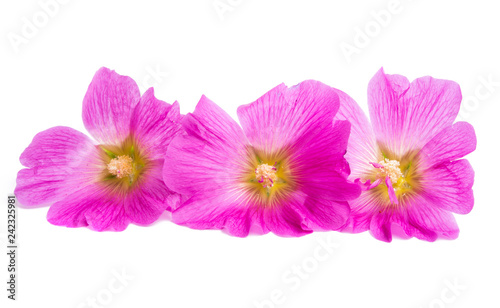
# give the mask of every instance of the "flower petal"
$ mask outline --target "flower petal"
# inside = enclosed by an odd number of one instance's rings
[[[104,187],[101,183],[97,183],[83,188],[52,205],[49,210],[47,216],[48,221],[55,225],[70,227],[82,227],[87,226],[96,231],[122,231],[127,227],[129,220],[125,212],[123,197],[118,194],[111,193],[107,187]]]
[[[133,79],[129,77],[120,75],[115,72],[103,67],[95,75],[90,85],[84,98],[82,115],[84,124],[88,132],[101,144],[117,144],[124,140],[129,134],[131,116],[135,106],[139,102],[140,96],[139,88]]]
[[[201,190],[212,190],[224,187],[228,190],[232,189],[240,177],[242,169],[242,160],[246,158],[247,152],[246,138],[242,130],[234,120],[218,106],[203,96],[192,114],[187,114],[183,120],[183,125],[189,136],[177,136],[170,144],[167,151],[164,164],[163,177],[167,187],[179,193],[189,195]]]
[[[474,171],[467,160],[452,161],[454,162],[443,163],[425,171],[423,174],[421,195],[441,209],[448,210],[460,214],[467,214],[472,210],[474,203],[474,198],[472,188],[474,180]]]
[[[171,210],[177,208],[180,202],[180,196],[168,189],[163,181],[162,175],[163,165],[163,159],[149,162],[148,169],[142,175],[136,187],[126,195],[124,202],[125,212],[132,222],[142,225],[148,225],[156,221],[165,210]]]
[[[304,204],[294,204],[301,217],[303,217],[303,224],[306,230],[323,231],[338,230],[344,226],[350,214],[350,205],[346,202],[332,201],[321,198],[317,198],[310,196],[305,199]]]
[[[313,231],[304,223],[309,223],[310,226],[317,226],[310,221],[305,221],[305,217],[301,215],[297,210],[297,206],[304,202],[305,194],[295,193],[291,198],[279,204],[269,207],[261,206],[260,213],[262,216],[265,227],[278,236],[287,237],[296,237],[305,235],[310,233]]]
[[[185,116],[182,123],[188,135],[180,135],[174,138],[168,148],[164,162],[163,177],[168,188],[190,198],[172,213],[172,219],[175,223],[198,229],[221,229],[235,236],[243,237],[248,235],[251,224],[248,214],[248,199],[244,192],[237,186],[239,182],[242,168],[242,159],[247,156],[245,138],[242,130],[233,119],[218,106],[203,95],[194,112]]]
[[[140,102],[134,109],[131,122],[131,131],[137,143],[141,145],[141,149],[149,159],[163,159],[167,149],[168,145],[174,137],[183,131],[181,121],[182,117],[179,109],[179,105],[176,101],[171,105],[155,98],[153,88],[150,88],[141,98]]]
[[[251,104],[240,106],[237,111],[240,122],[246,135],[251,143],[257,150],[269,153],[293,145],[305,145],[317,135],[323,128],[331,126],[333,118],[339,107],[338,97],[334,89],[316,81],[308,80],[288,89],[284,84],[279,85]]]
[[[357,198],[361,191],[359,186],[346,180],[350,172],[349,166],[344,158],[343,158],[349,137],[350,125],[348,121],[335,121],[334,125],[330,125],[315,133],[315,138],[304,144],[296,145],[292,147],[291,154],[291,168],[302,190],[309,195],[330,200],[342,201],[351,200]]]
[[[431,77],[424,77],[416,79],[410,84],[404,76],[396,75],[386,75],[382,68],[370,81],[368,89],[368,101],[371,119],[377,140],[385,150],[392,151],[397,155],[402,155],[412,150],[418,150],[445,128],[451,125],[457,116],[460,107],[461,97],[460,87],[454,81],[435,79]]]
[[[97,148],[87,136],[71,128],[59,126],[51,128],[37,134],[31,143],[20,156],[21,163],[28,168],[20,170],[17,177],[17,182],[15,193],[21,204],[28,206],[49,204],[62,199],[82,187],[89,185],[96,180],[102,168],[99,163],[99,156]]]
[[[172,221],[177,224],[187,226],[194,229],[216,229],[223,230],[231,235],[239,237],[246,237],[249,233],[251,223],[248,200],[236,194],[228,195],[226,190],[220,188],[210,192],[201,192],[195,195],[182,204],[179,208],[172,212]]]
[[[352,98],[342,91],[335,89],[338,96],[339,96],[340,106],[335,118],[337,120],[345,120],[351,123],[350,135],[346,152],[345,157],[349,163],[351,171],[350,179],[355,179],[360,178],[371,171],[371,167],[368,162],[378,161],[379,152],[372,126],[362,109],[359,106]]]
[[[421,164],[421,168],[425,169],[443,162],[449,162],[460,158],[474,151],[477,143],[474,128],[468,122],[458,122],[453,125],[446,128],[429,141],[422,149],[419,154]]]
[[[411,205],[407,203],[408,209],[408,224],[412,225],[417,230],[411,235],[420,239],[428,241],[434,241],[439,238],[450,239],[456,239],[459,233],[459,229],[453,214],[445,210],[440,209],[433,204],[422,198],[418,198],[413,201]]]

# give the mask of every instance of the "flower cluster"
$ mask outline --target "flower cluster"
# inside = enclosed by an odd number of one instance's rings
[[[458,235],[458,228],[452,213],[465,214],[472,210],[474,172],[466,159],[459,159],[476,149],[476,140],[473,127],[465,122],[454,123],[462,100],[459,86],[451,81],[422,77],[410,83],[404,76],[384,74],[382,68],[371,81],[367,92],[371,123],[352,98],[343,92],[316,81],[309,80],[292,87],[280,84],[252,103],[238,107],[238,123],[204,95],[192,113],[181,116],[178,103],[169,104],[155,98],[152,88],[141,96],[135,81],[102,67],[94,77],[83,100],[83,122],[92,139],[70,127],[55,127],[37,134],[19,159],[26,168],[19,171],[15,193],[24,206],[50,205],[47,218],[52,224],[69,227],[88,227],[94,231],[124,230],[128,224],[148,225],[157,220],[164,211],[170,211],[173,223],[196,229],[219,229],[233,236],[273,233],[280,236],[301,236],[315,231],[370,232],[377,239],[390,242],[393,235],[433,241],[438,238],[455,239]]]

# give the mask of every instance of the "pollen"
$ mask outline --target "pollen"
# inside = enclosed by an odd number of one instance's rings
[[[378,164],[382,166],[379,169],[380,174],[384,177],[389,176],[390,180],[391,180],[392,184],[396,184],[398,181],[403,175],[400,168],[400,162],[396,160],[390,160],[386,157],[385,160],[380,161]]]
[[[255,174],[256,180],[260,183],[261,183],[264,188],[271,188],[278,179],[277,175],[276,174],[277,170],[275,166],[273,164],[273,166],[266,164],[260,164],[255,170]]]
[[[113,175],[120,179],[128,176],[133,174],[134,172],[133,160],[130,156],[126,155],[121,155],[116,158],[112,159],[107,166],[108,171]]]

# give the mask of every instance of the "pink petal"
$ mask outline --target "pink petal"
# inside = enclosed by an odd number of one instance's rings
[[[348,120],[351,124],[351,128],[349,140],[345,157],[349,163],[351,171],[351,179],[359,178],[372,170],[371,166],[367,164],[369,162],[378,161],[378,148],[372,126],[368,120],[364,112],[354,100],[344,92],[334,89],[339,97],[340,105],[339,109],[335,117],[336,120]]]
[[[294,206],[302,218],[303,229],[318,231],[325,231],[338,230],[344,226],[350,214],[350,208],[347,202],[332,201],[321,198],[307,197],[303,203],[295,203]]]
[[[439,238],[448,239],[457,239],[459,232],[459,228],[453,215],[448,211],[440,209],[433,204],[422,198],[417,198],[410,204],[408,204],[408,223],[413,226],[414,226],[417,231],[412,235],[420,239],[428,241],[433,241]]]
[[[179,208],[172,212],[172,221],[177,224],[187,226],[194,229],[216,229],[223,230],[231,235],[239,237],[246,237],[249,233],[251,222],[248,200],[244,198],[243,192],[236,192],[232,195],[228,195],[226,190],[221,188],[210,192],[201,192],[195,195],[180,206]]]
[[[175,102],[171,105],[155,98],[153,88],[150,88],[141,98],[140,102],[135,108],[132,116],[131,125],[131,131],[135,139],[141,146],[141,151],[144,151],[149,159],[163,159],[167,149],[168,145],[174,137],[183,131],[181,123],[182,116],[180,115],[179,104]]]
[[[310,221],[306,221],[304,216],[295,208],[300,204],[304,202],[305,195],[300,195],[299,193],[295,193],[290,199],[285,202],[267,207],[263,206],[259,209],[263,219],[264,227],[279,236],[286,237],[296,237],[305,235],[311,233],[312,231],[309,227],[317,226]],[[305,225],[309,222],[309,226]]]
[[[233,119],[218,106],[203,96],[197,106],[194,112],[185,116],[183,122],[184,127],[189,134],[188,136],[177,136],[170,144],[167,151],[164,164],[163,177],[166,184],[170,189],[179,193],[188,195],[200,190],[214,190],[223,187],[227,190],[231,190],[238,181],[243,170],[247,152],[247,142],[242,130]]]
[[[20,170],[17,177],[17,182],[15,193],[21,204],[29,206],[47,204],[60,200],[82,187],[94,182],[102,168],[96,147],[87,136],[71,128],[59,126],[51,128],[37,134],[31,143],[21,155],[20,160],[22,164],[29,168]]]
[[[251,104],[240,106],[237,113],[244,131],[253,146],[259,150],[269,153],[287,146],[295,145],[299,146],[306,144],[317,136],[318,132],[325,128],[330,127],[334,116],[338,109],[338,97],[334,89],[316,81],[308,80],[288,89],[284,84],[279,85]]]
[[[51,206],[48,212],[47,217],[48,221],[55,225],[70,227],[82,227],[87,226],[96,231],[105,231],[109,230],[118,231],[122,231],[127,227],[129,220],[126,214],[122,196],[112,193],[99,182],[81,189]]]
[[[474,172],[470,164],[467,160],[452,161],[454,162],[443,163],[425,171],[423,174],[421,195],[440,208],[446,210],[461,214],[467,214],[472,210],[474,203],[474,198],[472,188],[474,180]]]
[[[359,186],[346,180],[350,172],[348,164],[343,157],[349,135],[350,124],[346,121],[336,121],[334,125],[330,125],[315,133],[315,137],[306,143],[292,147],[290,163],[299,186],[304,192],[319,199],[325,199],[339,201],[351,200],[357,198],[362,191]]]
[[[368,89],[368,99],[370,115],[377,140],[386,148],[398,155],[402,155],[411,150],[420,149],[437,134],[452,124],[459,111],[461,99],[461,93],[458,84],[452,81],[436,79],[429,77],[418,78],[410,84],[405,77],[398,75],[386,75],[382,68],[370,81]]]
[[[82,115],[84,124],[88,132],[101,144],[117,144],[124,140],[129,134],[130,122],[135,105],[139,102],[140,94],[137,84],[129,77],[120,75],[115,72],[103,67],[95,75],[90,85],[84,98]]]
[[[357,199],[349,201],[348,202],[351,209],[350,215],[342,231],[344,232],[355,233],[363,232],[369,230],[372,218],[374,214],[382,210],[386,206],[377,198],[375,198],[373,193],[368,191],[363,191]]]
[[[443,162],[449,162],[460,158],[474,151],[477,143],[474,128],[469,123],[463,122],[458,122],[453,125],[446,128],[429,141],[422,149],[419,154],[421,164],[421,168],[425,169]]]
[[[132,222],[142,225],[147,225],[152,223],[157,220],[162,213],[166,210],[171,210],[177,208],[180,202],[180,196],[168,189],[164,183],[162,178],[163,160],[152,161],[148,166],[148,170],[144,172],[139,180],[137,187],[124,197],[124,202],[125,212]]]

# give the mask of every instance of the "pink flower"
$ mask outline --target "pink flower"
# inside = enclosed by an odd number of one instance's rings
[[[21,163],[28,168],[19,171],[15,193],[22,205],[29,206],[51,204],[47,217],[52,224],[70,227],[88,226],[97,231],[110,230],[123,231],[130,222],[142,225],[153,223],[164,210],[175,208],[180,196],[168,190],[162,179],[163,158],[170,140],[182,131],[178,102],[171,105],[156,99],[152,87],[141,98],[137,85],[131,78],[121,75],[102,67],[93,78],[83,101],[83,122],[89,133],[97,140],[97,144],[85,135],[69,127],[54,127],[36,135],[32,142],[20,157]]]
[[[432,242],[438,238],[455,239],[459,232],[453,213],[465,214],[471,211],[474,201],[472,187],[475,173],[468,161],[460,158],[475,150],[476,139],[473,127],[465,122],[453,123],[459,111],[461,100],[460,88],[455,82],[427,77],[418,78],[411,83],[404,77],[399,75],[386,75],[382,68],[372,79],[368,88],[368,101],[372,125],[357,104],[343,92],[338,91],[341,103],[337,119],[349,119],[352,128],[346,156],[352,171],[350,178],[364,184],[365,190],[358,199],[350,202],[352,210],[351,215],[345,230],[356,233],[369,230],[375,238],[390,243],[393,234],[405,237],[414,237]]]
[[[170,189],[187,196],[188,200],[172,213],[173,222],[197,229],[223,229],[231,235],[243,237],[250,233],[261,234],[271,232],[281,236],[299,236],[318,230],[337,230],[345,224],[350,210],[346,200],[352,200],[361,194],[359,186],[345,180],[350,170],[343,156],[346,150],[350,124],[345,121],[333,122],[333,118],[338,109],[338,99],[334,89],[315,81],[306,81],[289,89],[282,83],[253,103],[238,107],[238,115],[242,128],[218,106],[203,96],[193,113],[186,115],[182,123],[188,135],[177,136],[171,143],[166,154],[164,169],[164,181]]]

